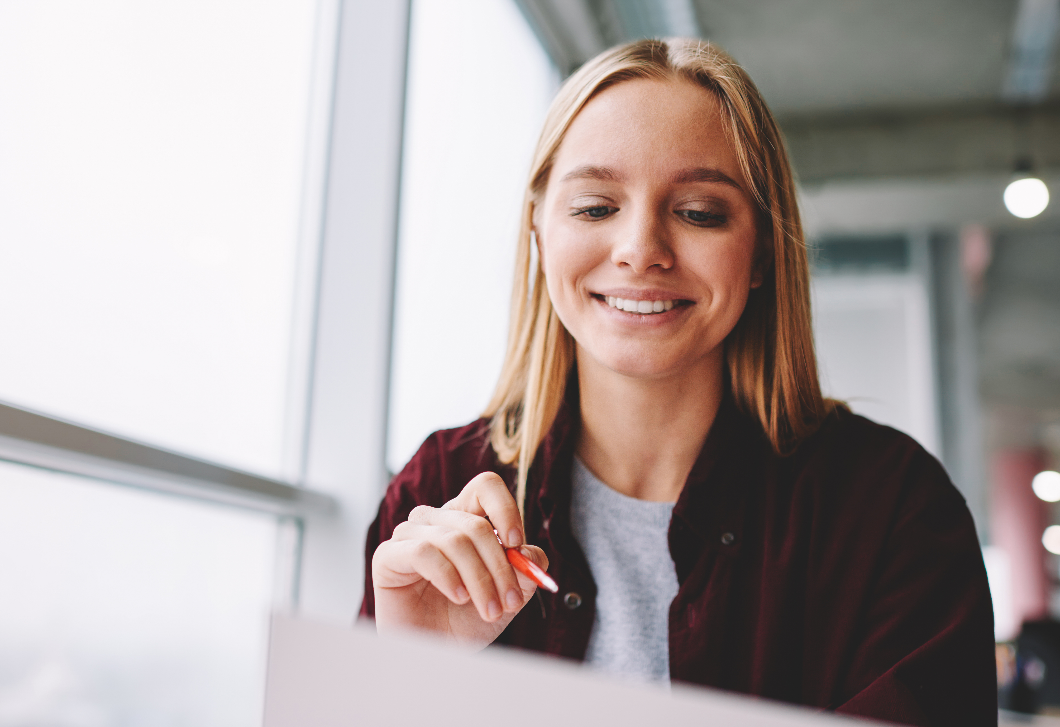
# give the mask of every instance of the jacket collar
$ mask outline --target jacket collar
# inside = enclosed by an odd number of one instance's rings
[[[727,392],[720,405],[713,424],[675,505],[673,517],[681,519],[691,532],[710,541],[729,533],[735,542],[739,541],[747,495],[748,477],[761,472],[766,461],[775,455],[756,421],[739,410],[731,395]],[[532,468],[528,490],[536,489],[543,519],[548,520],[557,512],[569,514],[571,471],[579,426],[578,386],[573,375],[568,383],[566,394],[552,427],[542,442]]]
[[[562,505],[564,509],[569,511],[570,491],[570,476],[580,423],[577,375],[573,371],[568,380],[564,398],[552,426],[542,442],[531,469],[530,480],[538,486],[538,501],[545,519],[550,518],[558,506]]]
[[[747,501],[754,482],[761,479],[764,465],[773,455],[770,444],[756,421],[739,410],[729,393],[723,399],[707,437],[674,508],[673,517],[682,521],[688,530],[708,542],[738,545],[743,539],[743,527]]]

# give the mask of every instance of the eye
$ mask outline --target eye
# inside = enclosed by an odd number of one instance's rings
[[[579,216],[595,220],[605,218],[617,210],[617,208],[601,205],[577,209],[573,212],[572,216],[578,217]]]
[[[725,215],[714,212],[690,209],[678,210],[677,214],[684,217],[689,221],[698,226],[705,227],[713,227],[723,225],[727,220]]]

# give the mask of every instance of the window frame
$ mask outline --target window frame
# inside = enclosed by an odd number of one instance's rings
[[[376,3],[365,0],[319,0],[317,44],[304,179],[296,295],[290,366],[283,480],[264,477],[0,401],[0,460],[212,503],[274,514],[280,523],[277,574],[278,605],[312,618],[349,623],[357,612],[363,588],[364,534],[387,482],[385,462],[395,255],[402,146],[410,0]],[[322,135],[328,143],[313,145]]]

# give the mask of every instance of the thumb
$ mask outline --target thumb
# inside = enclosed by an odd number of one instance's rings
[[[523,545],[517,549],[530,559],[543,570],[547,571],[549,563],[547,556],[543,550],[539,547],[534,545]]]
[[[547,557],[542,549],[536,546],[530,545],[519,546],[517,550],[543,571],[547,571],[549,562]],[[514,568],[523,595],[524,603],[530,599],[539,585],[532,579],[522,572],[518,568]]]

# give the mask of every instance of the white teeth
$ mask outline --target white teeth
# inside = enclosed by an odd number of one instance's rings
[[[612,296],[606,296],[606,300],[609,306],[624,311],[641,314],[645,314],[658,313],[671,310],[675,305],[675,300],[640,300],[624,299]]]

